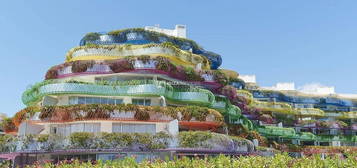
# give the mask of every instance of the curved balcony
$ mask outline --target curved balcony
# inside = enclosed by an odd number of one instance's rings
[[[128,44],[132,44],[136,45],[140,44],[159,43],[163,44],[167,43],[171,43],[178,47],[182,50],[188,50],[195,54],[201,55],[207,58],[211,64],[211,69],[216,69],[222,64],[222,60],[221,56],[215,53],[207,51],[200,47],[193,41],[188,39],[175,37],[164,34],[151,31],[147,31],[139,28],[129,29],[115,31],[104,34],[96,33],[89,33],[81,39],[80,46],[91,44],[102,45],[121,44],[119,45]]]
[[[354,136],[340,135],[334,136],[330,136],[316,135],[310,132],[302,132],[297,134],[293,128],[286,128],[270,126],[264,126],[266,127],[261,127],[257,129],[259,133],[263,134],[263,135],[275,137],[280,137],[288,139],[296,139],[304,141],[310,141],[329,142],[335,141],[352,142],[357,142],[357,136],[353,135]]]
[[[289,104],[280,102],[267,102],[257,101],[253,101],[252,106],[253,106],[263,111],[270,112],[275,112],[279,113],[295,115],[296,113],[296,112]]]
[[[325,116],[325,112],[322,110],[315,108],[292,108],[290,104],[279,102],[268,102],[254,101],[253,106],[254,106],[262,110],[263,111],[270,111],[279,113],[295,115],[304,116]]]
[[[314,108],[296,108],[298,109],[294,109],[296,110],[298,115],[305,116],[325,116],[325,112],[322,110]]]
[[[221,125],[223,118],[221,114],[217,110],[194,106],[176,107],[160,107],[144,106],[128,104],[113,105],[93,104],[88,105],[81,105],[59,106],[47,106],[34,109],[30,107],[20,111],[16,116],[23,120],[25,118],[20,116],[29,116],[29,119],[33,121],[50,122],[64,122],[88,120],[110,120],[133,121],[160,121],[162,122],[175,120],[189,122],[207,122],[216,125]],[[195,110],[201,111],[203,113],[194,113]],[[23,121],[19,121],[20,124]]]
[[[68,52],[66,57],[67,61],[86,60],[98,60],[115,59],[122,58],[128,56],[153,55],[164,55],[169,57],[173,57],[173,60],[178,60],[178,62],[183,63],[190,65],[194,65],[201,64],[204,69],[209,69],[209,61],[205,57],[198,55],[179,49],[172,45],[156,44],[147,44],[145,45],[128,45],[96,46],[83,46],[77,47],[72,49]]]
[[[191,82],[196,85],[200,85],[205,87],[211,90],[215,90],[223,86],[218,82],[220,81],[215,81],[216,76],[212,75],[208,75],[199,71],[193,71],[196,76],[201,76],[200,80],[196,78],[188,78],[187,73],[190,72],[182,71],[179,72],[175,71],[171,71],[170,68],[163,69],[158,69],[158,62],[155,58],[151,58],[151,59],[144,61],[137,59],[133,59],[129,61],[125,61],[125,59],[114,60],[117,64],[118,62],[118,66],[126,67],[128,68],[121,68],[119,72],[112,70],[110,66],[110,63],[101,61],[94,61],[88,65],[86,61],[80,62],[82,61],[76,62],[81,65],[86,66],[86,69],[83,69],[79,72],[73,71],[72,63],[66,63],[55,66],[48,70],[46,74],[46,79],[60,79],[70,77],[86,75],[95,75],[120,73],[120,72],[124,73],[134,73],[155,74],[159,74],[175,80],[181,80]],[[131,65],[128,67],[127,66],[127,64]]]
[[[298,136],[297,134],[298,139],[308,141],[312,141],[317,139],[317,136],[312,133],[308,132],[301,132]]]
[[[258,132],[264,134],[264,135],[273,136],[279,136],[288,137],[295,136],[296,134],[295,130],[292,128],[275,127],[273,126],[264,126],[266,127],[262,127],[258,128]]]
[[[313,104],[316,106],[324,106],[329,105],[336,106],[337,109],[342,109],[336,111],[344,111],[349,107],[355,107],[357,106],[357,102],[354,98],[350,97],[343,97],[343,95],[323,95],[317,96],[319,95],[308,94],[296,91],[284,91],[264,90],[254,90],[252,95],[256,98],[274,98],[276,101],[281,102],[286,102],[298,104]]]
[[[253,96],[249,91],[243,90],[237,90],[237,95],[245,98],[249,100],[253,100]]]
[[[142,84],[134,85],[129,83],[126,85],[114,86],[116,85],[105,85],[85,83],[47,83],[45,82],[34,87],[28,90],[24,93],[22,98],[24,103],[28,105],[38,102],[43,97],[47,95],[66,94],[77,94],[92,95],[115,96],[164,96],[168,99],[177,102],[181,103],[185,103],[209,105],[213,104],[215,97],[210,91],[202,89],[195,89],[191,91],[181,92],[177,91],[170,85],[164,82],[154,81],[148,84]]]
[[[343,112],[339,117],[339,118],[346,119],[357,119],[357,112]]]

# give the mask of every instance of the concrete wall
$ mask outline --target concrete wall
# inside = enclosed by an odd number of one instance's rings
[[[160,28],[159,25],[155,25],[157,26],[145,26],[145,30],[153,31],[166,34],[167,35],[183,38],[186,38],[186,26],[184,25],[175,25],[175,29],[168,29]]]

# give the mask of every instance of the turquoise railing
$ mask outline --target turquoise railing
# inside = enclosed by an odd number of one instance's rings
[[[51,83],[40,86],[36,89],[31,89],[23,94],[23,101],[26,105],[30,105],[37,102],[44,96],[48,95],[69,94],[81,94],[92,95],[115,96],[165,96],[167,99],[180,102],[195,103],[200,103],[208,106],[214,103],[214,95],[209,91],[202,89],[194,89],[193,91],[189,90],[185,92],[179,92],[172,88],[172,86],[168,84],[162,85],[164,84],[156,82],[148,84],[131,85],[121,86],[104,85],[94,84],[72,83]]]
[[[335,136],[328,136],[316,135],[310,132],[306,132],[296,133],[294,129],[292,128],[286,128],[270,126],[264,126],[257,128],[258,132],[266,136],[279,137],[290,139],[298,139],[304,141],[310,141],[329,142],[333,141],[352,142],[357,142],[357,136],[347,136],[343,135]]]

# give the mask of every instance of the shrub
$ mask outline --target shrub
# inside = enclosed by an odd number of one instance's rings
[[[14,136],[10,135],[5,134],[7,135],[4,135],[0,136],[0,152],[12,152],[13,148],[17,147],[16,146],[16,145],[17,144],[13,143],[17,141],[17,138]]]
[[[90,32],[92,33],[87,33],[83,39],[87,41],[95,41],[99,39],[100,39],[100,34],[95,32]]]
[[[73,61],[72,64],[72,73],[77,73],[86,72],[88,69],[93,67],[94,63],[94,61]]]
[[[17,130],[17,128],[15,124],[13,122],[12,118],[4,118],[1,124],[2,128],[3,128],[4,132],[12,132]]]
[[[146,106],[135,105],[131,104],[109,105],[103,104],[93,104],[81,105],[80,104],[76,105],[58,106],[30,107],[26,108],[17,113],[15,116],[22,116],[23,119],[19,119],[15,120],[20,123],[25,119],[26,113],[30,117],[35,113],[32,111],[40,112],[39,118],[43,120],[56,121],[82,120],[85,119],[104,119],[109,118],[111,114],[114,110],[130,112],[135,112],[134,117],[138,120],[150,120],[150,113],[157,113],[169,116],[175,119],[179,119],[178,114],[180,112],[183,116],[180,120],[190,121],[194,117],[200,121],[205,121],[207,116],[211,114],[214,116],[216,121],[222,121],[222,115],[218,111],[204,107],[195,106],[173,107]]]
[[[133,138],[132,134],[126,133],[102,133],[101,137],[103,138],[105,146],[109,148],[121,148],[125,147],[130,146],[133,144],[134,136]]]
[[[212,138],[212,134],[210,132],[198,131],[188,131],[186,132],[179,132],[179,145],[182,147],[192,148],[201,146],[202,143],[207,140],[211,138]]]
[[[133,65],[130,59],[128,58],[124,59],[118,60],[110,60],[105,62],[109,65],[109,66],[111,70],[115,73],[121,73],[119,72],[129,71],[134,69]]]
[[[49,139],[49,135],[47,134],[40,134],[39,136],[38,134],[37,141],[43,143],[48,141]]]
[[[87,142],[90,142],[90,139],[95,136],[94,135],[93,133],[83,132],[75,132],[77,133],[72,133],[70,136],[70,141],[72,146],[76,148],[87,148],[91,145]]]
[[[228,84],[229,80],[227,76],[228,75],[226,75],[219,70],[212,71],[214,72],[214,77],[215,81],[223,85],[224,86]]]
[[[204,81],[204,79],[200,76],[202,75],[199,75],[196,71],[195,72],[193,68],[187,68],[189,67],[185,68],[185,73],[187,82],[188,81]]]
[[[57,78],[58,74],[58,69],[56,68],[52,68],[48,70],[45,76],[45,79],[53,79]]]
[[[150,118],[150,114],[146,111],[139,110],[137,111],[136,112],[134,116],[135,119],[140,120],[149,120]]]

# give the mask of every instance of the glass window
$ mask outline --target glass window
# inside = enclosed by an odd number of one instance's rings
[[[84,126],[84,132],[90,132],[95,133],[100,132],[100,124],[98,123],[85,123]]]
[[[78,97],[69,97],[69,103],[70,105],[77,104],[78,104]]]
[[[150,106],[151,104],[151,99],[132,99],[132,104],[141,105]]]
[[[122,132],[127,133],[134,133],[135,131],[135,125],[133,124],[122,124]]]
[[[122,132],[121,128],[121,124],[119,123],[113,123],[112,126],[112,132],[114,132],[118,133]]]
[[[84,132],[84,124],[73,124],[69,125],[71,126],[71,133],[78,132]]]
[[[113,99],[108,99],[108,104],[112,104],[115,105],[115,100]]]
[[[100,104],[108,104],[108,99],[106,98],[101,98],[101,100]]]
[[[86,104],[86,100],[85,97],[78,97],[78,104]]]
[[[133,124],[121,123],[123,124],[113,124],[113,133],[114,131],[121,132],[119,131],[126,133],[152,133],[152,134],[156,133],[156,125],[154,124]],[[121,128],[120,126],[121,125]]]
[[[145,99],[144,105],[146,106],[150,106],[151,104],[151,99]]]
[[[114,99],[110,98],[92,97],[70,97],[69,100],[69,104],[73,105],[74,104],[114,104],[112,105],[119,104],[123,104],[123,99]],[[142,104],[144,103],[143,101]]]
[[[123,99],[116,99],[116,104],[123,104]]]
[[[94,97],[93,100],[92,104],[101,104],[101,98],[97,97]]]
[[[86,104],[93,104],[94,102],[94,98],[90,97],[85,97],[86,101],[85,100]]]
[[[132,99],[132,104],[141,105],[145,104],[144,103],[144,100],[142,99]]]

